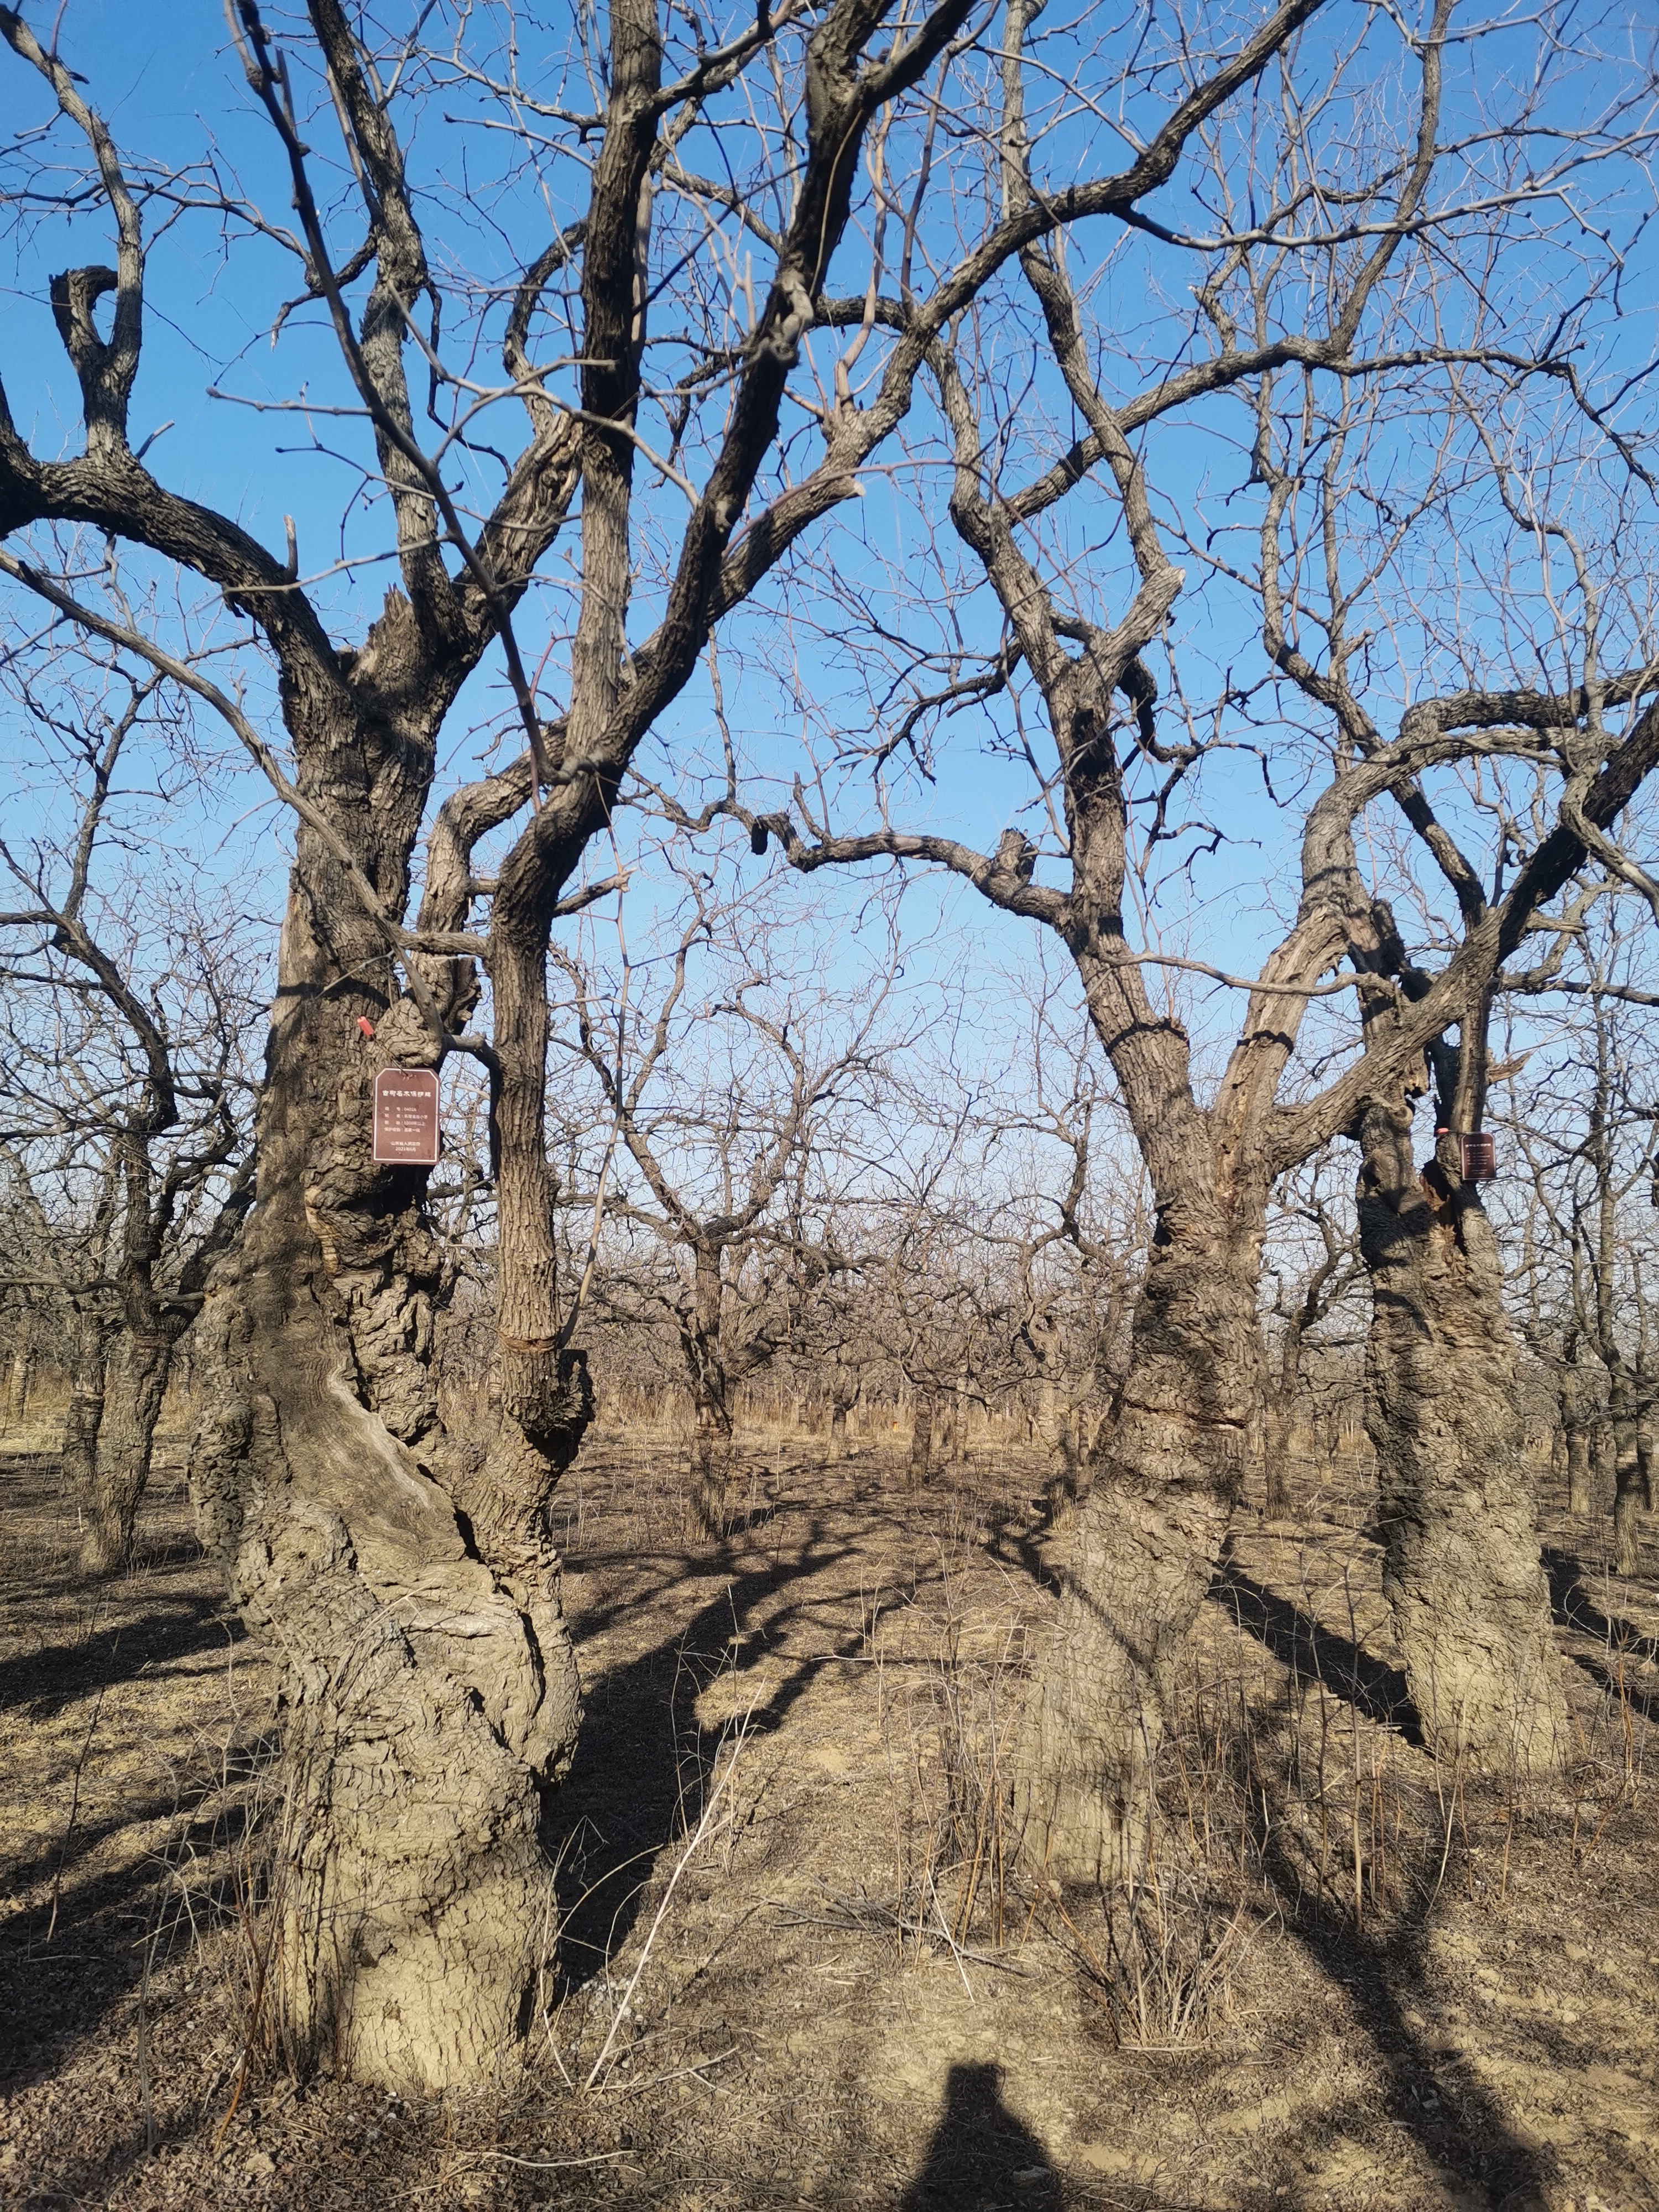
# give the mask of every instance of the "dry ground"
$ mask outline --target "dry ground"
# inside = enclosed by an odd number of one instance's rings
[[[746,1528],[724,1548],[687,1540],[672,1440],[599,1431],[566,1484],[568,1592],[589,1700],[577,1774],[552,1810],[545,2004],[533,2059],[487,2096],[404,2105],[343,2083],[283,2078],[255,1990],[262,1926],[246,1889],[271,1788],[265,1675],[190,1539],[175,1443],[166,1456],[129,1577],[83,1583],[46,1449],[1,1459],[0,2202],[15,2206],[570,2206],[901,2208],[901,2212],[1072,2207],[1614,2212],[1659,2204],[1655,2014],[1659,1979],[1659,1819],[1654,1771],[1656,1584],[1612,1579],[1596,1533],[1548,1530],[1581,1759],[1559,1794],[1523,1801],[1431,1769],[1401,1708],[1359,1472],[1304,1488],[1295,1524],[1243,1516],[1174,1713],[1158,1872],[1137,1912],[1048,1889],[1006,1861],[1000,1771],[1064,1537],[1044,1530],[1028,1462],[1002,1449],[906,1498],[878,1451],[826,1468],[808,1439],[746,1440]]]

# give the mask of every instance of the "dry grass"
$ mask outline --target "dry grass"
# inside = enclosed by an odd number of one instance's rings
[[[1527,1795],[1433,1769],[1398,1714],[1362,1470],[1341,1468],[1298,1526],[1243,1519],[1174,1699],[1156,1858],[1135,1896],[1054,1895],[1024,1871],[1007,1823],[1007,1763],[1059,1545],[1033,1507],[1042,1472],[1002,1447],[905,1498],[890,1455],[824,1468],[814,1437],[742,1436],[739,1468],[757,1513],[725,1547],[686,1540],[680,1443],[670,1429],[595,1436],[562,1491],[570,1607],[589,1696],[578,1771],[553,1809],[539,2033],[530,2062],[489,2095],[405,2107],[337,2082],[289,2082],[270,1998],[269,1844],[282,1815],[264,1729],[264,1675],[188,1547],[175,1474],[163,1474],[135,1575],[94,1587],[70,1571],[74,1533],[42,1458],[3,1462],[8,1901],[0,1930],[0,1999],[13,2032],[0,2136],[0,2202],[46,2206],[631,2203],[668,2208],[1109,2206],[1256,2212],[1532,2206],[1613,2212],[1659,2201],[1651,2016],[1659,1986],[1659,1830],[1648,1781],[1659,1615],[1653,1583],[1620,1583],[1593,1542],[1556,1578],[1581,1755],[1565,1791]]]

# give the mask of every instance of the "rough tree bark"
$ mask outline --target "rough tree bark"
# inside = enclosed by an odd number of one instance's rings
[[[707,1393],[694,1396],[690,1499],[693,1518],[702,1535],[719,1540],[729,1533],[729,1491],[733,1445],[732,1425],[724,1407]]]
[[[729,1487],[733,1444],[730,1381],[723,1356],[724,1291],[720,1244],[702,1241],[693,1245],[693,1280],[689,1312],[682,1319],[679,1333],[691,1391],[692,1413],[690,1503],[696,1524],[705,1536],[720,1540],[729,1532]]]
[[[19,1346],[14,1352],[8,1370],[5,1404],[5,1419],[8,1426],[20,1425],[25,1420],[33,1379],[35,1356],[33,1346]]]
[[[202,1323],[205,1402],[191,1462],[198,1524],[225,1560],[234,1596],[275,1656],[284,1726],[287,1802],[275,1882],[288,1948],[278,2030],[293,2063],[332,2059],[363,2079],[439,2085],[487,2072],[520,2030],[548,1876],[537,1839],[541,1788],[565,1771],[576,1735],[580,1702],[544,1504],[589,1411],[581,1375],[568,1370],[537,1398],[541,1349],[504,1341],[504,1428],[490,1449],[447,1437],[440,1424],[431,1360],[439,1253],[422,1216],[425,1170],[376,1165],[371,1158],[372,1079],[380,1067],[431,1064],[432,1038],[410,999],[389,997],[386,956],[330,854],[302,828],[283,936],[260,1116],[258,1200],[238,1264],[223,1269]],[[398,904],[422,796],[387,774],[375,809],[356,811],[360,859],[376,888]]]
[[[1615,1346],[1609,1366],[1609,1420],[1613,1458],[1613,1526],[1615,1571],[1623,1576],[1634,1576],[1640,1571],[1643,1514],[1648,1504],[1649,1471],[1643,1468],[1636,1377]]]
[[[1589,1427],[1589,1452],[1591,1473],[1590,1510],[1606,1511],[1615,1490],[1617,1453],[1613,1423],[1606,1411],[1596,1413]]]
[[[935,1402],[931,1392],[917,1389],[913,1395],[911,1430],[904,1479],[906,1489],[913,1491],[924,1487],[929,1479],[933,1460]]]
[[[130,1559],[137,1513],[149,1481],[155,1434],[167,1386],[173,1346],[166,1334],[117,1330],[106,1370],[101,1419],[99,1424],[82,1531],[82,1566],[87,1573],[117,1571]]]
[[[827,1459],[830,1464],[838,1464],[847,1456],[848,1415],[858,1400],[860,1381],[854,1372],[838,1365],[831,1370],[829,1387],[830,1414],[827,1441]]]
[[[1073,1549],[1022,1753],[1019,1797],[1030,1849],[1052,1877],[1072,1881],[1125,1880],[1143,1863],[1152,1819],[1152,1771],[1173,1671],[1214,1571],[1241,1478],[1246,1430],[1261,1389],[1255,1285],[1261,1225],[1247,1215],[1241,1225],[1214,1202],[1163,1210],[1133,1321],[1129,1367],[1096,1449],[1093,1481],[1075,1516]]]
[[[1582,1370],[1575,1342],[1570,1343],[1558,1386],[1558,1396],[1565,1449],[1568,1512],[1577,1521],[1589,1518],[1591,1501],[1590,1425],[1584,1415]]]
[[[1457,1139],[1444,1135],[1420,1176],[1413,1161],[1409,1106],[1373,1104],[1362,1117],[1358,1231],[1374,1303],[1367,1352],[1367,1426],[1376,1453],[1385,1584],[1410,1693],[1434,1755],[1504,1777],[1543,1775],[1558,1766],[1568,1745],[1566,1711],[1534,1519],[1534,1476],[1527,1457],[1516,1343],[1502,1302],[1503,1270],[1495,1237],[1475,1186],[1460,1181]]]
[[[1288,1516],[1293,1507],[1289,1474],[1291,1437],[1295,1417],[1294,1389],[1287,1395],[1281,1387],[1270,1393],[1264,1412],[1263,1459],[1263,1490],[1265,1510],[1272,1517]]]
[[[123,1193],[122,1253],[118,1280],[121,1316],[110,1330],[104,1401],[83,1522],[82,1570],[93,1574],[118,1571],[131,1558],[137,1515],[149,1480],[155,1433],[179,1346],[196,1318],[208,1273],[237,1233],[253,1194],[248,1159],[234,1175],[213,1219],[193,1249],[174,1270],[170,1289],[157,1280],[183,1176],[171,1173],[156,1186],[147,1142],[155,1130],[137,1116],[120,1140]],[[234,1127],[227,1115],[216,1136],[205,1139],[188,1165],[191,1182],[228,1160],[233,1149]]]
[[[1285,1515],[1291,1509],[1289,1468],[1297,1401],[1302,1381],[1302,1363],[1308,1331],[1322,1320],[1344,1287],[1344,1250],[1322,1206],[1316,1217],[1324,1245],[1324,1255],[1313,1268],[1293,1309],[1285,1316],[1276,1371],[1263,1364],[1267,1377],[1262,1415],[1263,1434],[1262,1448],[1264,1507],[1270,1516]]]
[[[104,1416],[111,1319],[91,1297],[76,1301],[68,1340],[69,1394],[61,1444],[61,1474],[67,1492],[77,1501],[83,1522],[96,1511],[98,1442]]]
[[[1045,1492],[1048,1511],[1052,1515],[1064,1500],[1075,1499],[1079,1487],[1080,1457],[1076,1437],[1076,1410],[1061,1392],[1066,1372],[1064,1330],[1059,1319],[1033,1303],[1021,1330],[1037,1361],[1037,1402],[1032,1422],[1033,1435],[1047,1454],[1048,1465]]]

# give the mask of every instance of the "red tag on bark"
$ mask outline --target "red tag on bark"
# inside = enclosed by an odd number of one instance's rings
[[[376,1074],[374,1089],[373,1158],[379,1164],[435,1165],[440,1153],[438,1075],[431,1070],[387,1068]]]

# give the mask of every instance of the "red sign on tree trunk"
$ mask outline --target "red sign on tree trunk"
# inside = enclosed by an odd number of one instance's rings
[[[374,1089],[373,1158],[378,1164],[435,1165],[440,1153],[438,1077],[432,1070],[387,1068],[376,1074]]]

